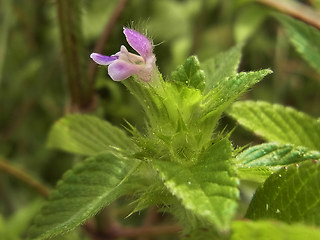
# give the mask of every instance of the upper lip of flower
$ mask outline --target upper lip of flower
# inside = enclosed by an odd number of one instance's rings
[[[150,81],[152,76],[153,71],[155,67],[155,57],[153,53],[152,45],[148,38],[134,30],[126,28],[124,28],[123,31],[129,44],[139,55],[128,52],[127,48],[122,45],[119,52],[115,54],[110,56],[106,56],[96,53],[92,53],[90,56],[95,62],[101,65],[109,65],[108,72],[111,78],[116,81],[120,81],[125,79],[134,74],[136,74],[141,80],[146,81]]]

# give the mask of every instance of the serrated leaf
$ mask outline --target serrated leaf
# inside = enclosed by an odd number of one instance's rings
[[[320,159],[320,152],[316,151],[311,151],[305,147],[297,146],[291,144],[269,143],[266,143],[254,146],[247,149],[238,155],[236,158],[237,163],[240,168],[252,167],[275,166],[287,165],[301,162],[307,160]]]
[[[255,221],[257,222],[249,221],[234,221],[232,225],[232,231],[231,240],[264,240],[268,239],[285,240],[296,240],[311,239],[320,239],[320,229],[300,224],[295,224],[289,225],[282,222],[272,221]]]
[[[274,172],[278,170],[282,166],[284,166],[295,163],[299,163],[306,160],[320,159],[320,152],[316,151],[311,151],[307,148],[290,144],[270,143],[265,143],[258,145],[254,146],[247,149],[241,153],[236,157],[236,161],[238,168],[238,174],[241,179],[253,181],[262,182]]]
[[[303,22],[294,19],[286,15],[280,14],[275,14],[276,18],[281,22],[289,36],[291,42],[296,49],[301,55],[316,71],[320,72],[320,48],[319,44],[320,40],[320,34],[319,30]]]
[[[256,102],[251,101],[235,102],[228,113],[242,125],[268,141],[283,143],[291,143],[300,146],[304,146],[314,150],[320,150],[320,125],[317,120],[307,115],[292,108],[260,101]]]
[[[219,54],[216,56],[205,61],[201,65],[204,71],[206,76],[205,89],[205,93],[211,91],[215,84],[220,81],[224,80],[226,78],[237,74],[237,72],[241,58],[242,44],[238,44],[227,51]]]
[[[171,78],[174,82],[193,87],[200,90],[201,91],[203,91],[205,87],[205,75],[203,71],[200,67],[200,63],[197,57],[195,56],[191,56],[186,60],[184,64],[179,66],[171,75]]]
[[[232,148],[230,143],[227,139],[223,139],[211,146],[201,154],[198,161],[193,165],[185,166],[179,163],[162,161],[153,161],[152,164],[159,172],[164,181],[165,185],[171,193],[181,200],[183,206],[197,216],[205,219],[215,226],[219,230],[223,230],[228,229],[230,220],[232,218],[237,206],[237,201],[239,193],[237,187],[238,183],[230,161],[232,154]]]
[[[93,155],[106,150],[118,152],[127,152],[131,153],[135,151],[135,147],[131,140],[122,129],[113,126],[108,122],[107,122],[93,116],[77,114],[71,114],[73,115],[68,115],[57,121],[53,126],[50,131],[47,143],[48,147],[60,149],[68,152],[85,155]]]
[[[310,224],[319,225],[320,223],[320,184],[320,165],[318,161],[314,160],[312,161],[305,161],[298,165],[293,165],[283,168],[270,176],[261,187],[258,188],[249,206],[246,216],[251,219],[259,219],[272,218],[281,220],[289,223],[298,222],[302,222]]]
[[[97,213],[100,209],[109,204],[120,196],[134,190],[126,185],[131,172],[130,170],[135,168],[136,163],[132,160],[128,160],[110,153],[103,153],[89,158],[75,167],[75,168],[65,173],[62,179],[58,184],[55,190],[52,192],[49,200],[35,220],[29,232],[29,239],[47,239],[67,232],[73,229]]]
[[[239,168],[237,169],[238,177],[242,180],[252,181],[255,182],[259,182],[263,183],[274,171],[266,167],[249,167],[247,168]]]
[[[205,113],[201,120],[203,121],[212,115],[219,113],[221,114],[228,106],[247,90],[262,79],[264,77],[273,71],[267,69],[254,72],[242,72],[234,76],[232,76],[217,83],[214,89],[206,95],[203,102],[204,108],[209,109]]]

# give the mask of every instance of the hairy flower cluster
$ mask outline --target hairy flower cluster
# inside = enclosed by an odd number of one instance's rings
[[[121,81],[135,74],[143,81],[147,82],[151,80],[153,74],[155,69],[155,62],[156,58],[153,52],[152,44],[148,38],[134,30],[126,28],[124,28],[123,32],[126,37],[126,39],[129,44],[139,55],[128,52],[127,48],[123,44],[120,48],[120,51],[115,54],[110,56],[106,56],[96,53],[92,53],[90,56],[95,62],[101,65],[108,65],[108,73],[114,81]]]

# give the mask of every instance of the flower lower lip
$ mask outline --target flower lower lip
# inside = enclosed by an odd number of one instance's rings
[[[108,65],[119,58],[119,57],[114,55],[110,56],[106,56],[96,53],[92,53],[90,56],[95,62],[101,65]]]

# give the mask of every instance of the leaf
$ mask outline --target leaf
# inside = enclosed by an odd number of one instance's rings
[[[314,160],[312,161],[306,161],[300,164],[300,167],[298,164],[283,168],[269,177],[262,186],[258,188],[251,202],[245,216],[251,219],[259,219],[272,218],[284,221],[289,223],[298,222],[303,222],[309,224],[320,225],[320,184],[320,165],[318,161]]]
[[[230,143],[226,138],[211,146],[199,156],[198,161],[193,165],[185,166],[179,163],[164,161],[152,161],[154,168],[158,170],[160,175],[163,179],[165,185],[171,193],[181,200],[183,206],[197,216],[208,221],[220,230],[228,229],[230,220],[233,216],[236,209],[239,192],[237,187],[238,183],[230,161],[232,154],[232,148]]]
[[[203,62],[201,65],[206,75],[205,90],[206,93],[212,90],[212,89],[216,83],[225,79],[229,77],[237,74],[238,67],[241,59],[242,44],[238,44],[229,50],[218,55]]]
[[[126,134],[125,132],[107,122],[93,116],[77,114],[71,114],[73,115],[68,115],[56,122],[50,130],[48,141],[47,143],[48,147],[55,148],[73,153],[87,155],[93,155],[106,150],[117,152],[124,152],[131,153],[135,151],[135,147],[130,138]]]
[[[320,152],[316,151],[311,151],[304,147],[292,145],[292,144],[269,143],[265,143],[248,148],[237,156],[236,160],[239,167],[249,168],[253,167],[274,166],[288,165],[293,163],[297,163],[301,162],[305,160],[320,159]]]
[[[251,221],[234,221],[232,224],[232,231],[231,240],[264,240],[268,239],[287,240],[319,239],[320,239],[320,229],[300,224],[295,224],[289,225],[282,222],[270,221],[259,221],[255,222]]]
[[[248,40],[256,31],[261,26],[262,22],[266,19],[268,11],[265,7],[257,4],[248,4],[244,7],[240,9],[237,14],[234,24],[234,37],[237,43],[238,42],[243,42]]]
[[[39,209],[39,204],[41,207],[41,203],[38,199],[30,204],[22,208],[18,209],[18,211],[11,216],[5,221],[4,220],[0,214],[0,233],[1,239],[6,240],[13,240],[22,239],[23,233],[24,235],[32,219],[36,213]]]
[[[191,56],[186,60],[184,64],[179,66],[176,70],[172,72],[171,77],[172,80],[177,83],[181,83],[184,85],[190,86],[200,90],[201,91],[203,91],[205,87],[205,75],[203,71],[200,67],[200,63],[197,57],[195,56]]]
[[[275,16],[281,23],[284,27],[286,31],[289,36],[291,42],[295,48],[301,55],[316,71],[320,72],[320,48],[319,44],[320,40],[320,34],[319,30],[298,20],[292,18],[282,14],[276,14]]]
[[[239,168],[237,169],[238,177],[242,180],[244,180],[262,183],[274,172],[270,169],[266,167],[250,167],[246,168],[242,167],[244,168]]]
[[[221,113],[242,94],[251,87],[258,82],[264,77],[273,71],[267,69],[254,72],[242,72],[234,76],[232,76],[217,83],[214,89],[206,95],[203,101],[203,108],[208,109],[205,113],[201,120],[203,121],[209,117],[214,114]]]
[[[253,181],[262,182],[274,172],[278,170],[282,166],[283,166],[295,163],[299,163],[306,160],[320,159],[320,152],[316,151],[311,151],[304,147],[292,145],[292,144],[266,143],[251,147],[247,149],[241,153],[236,157],[236,161],[238,168],[238,174],[241,179]]]
[[[314,150],[320,150],[320,125],[317,120],[307,115],[292,108],[260,101],[256,102],[251,101],[235,102],[228,113],[242,125],[261,137],[267,141],[272,141],[280,143],[291,143],[300,146],[304,146]]]
[[[97,213],[102,208],[129,191],[134,190],[128,185],[128,178],[135,163],[110,153],[103,153],[89,158],[71,170],[64,174],[63,178],[58,184],[56,188],[52,193],[49,200],[35,220],[33,225],[30,230],[29,235],[29,239],[47,239],[67,232],[73,229]]]

